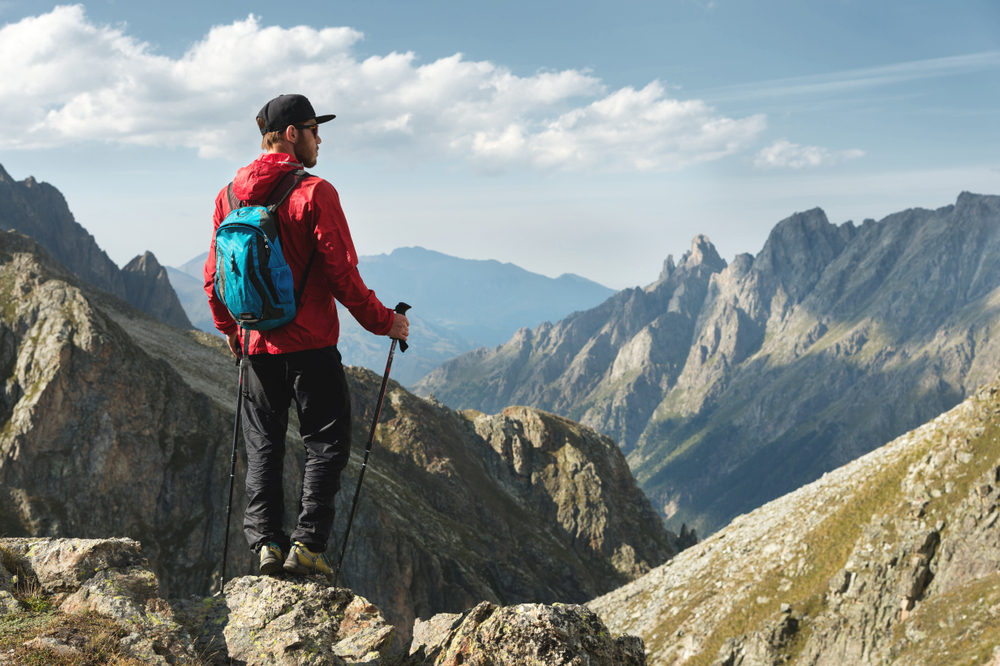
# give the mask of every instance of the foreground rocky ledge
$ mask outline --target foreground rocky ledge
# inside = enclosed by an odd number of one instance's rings
[[[45,596],[60,613],[73,614],[90,612],[110,619],[123,629],[120,652],[144,664],[186,664],[414,666],[473,664],[484,666],[536,664],[578,666],[641,666],[645,664],[643,640],[628,635],[613,639],[599,618],[583,606],[526,604],[504,608],[485,602],[462,614],[440,614],[425,622],[417,620],[411,645],[402,650],[392,650],[394,630],[377,607],[348,589],[333,587],[321,579],[294,577],[240,577],[227,583],[223,593],[212,597],[170,601],[159,598],[158,581],[141,555],[141,544],[130,539],[0,539],[0,627],[32,612],[20,598],[26,588]],[[44,632],[29,642],[30,649],[68,655],[77,649],[66,632]],[[0,654],[0,663],[13,663],[7,655]]]

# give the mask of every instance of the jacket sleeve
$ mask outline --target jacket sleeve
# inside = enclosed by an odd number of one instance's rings
[[[216,266],[215,247],[215,233],[225,216],[223,205],[224,189],[217,198],[213,219],[214,223],[209,253],[203,270],[204,288],[207,294],[209,306],[212,312],[215,327],[226,336],[236,331],[238,327],[225,305],[217,295],[214,288],[214,278]]]
[[[386,335],[390,331],[394,318],[394,312],[383,305],[374,292],[366,286],[357,268],[358,260],[349,229],[336,190],[328,182],[321,180],[315,187],[311,204],[314,208],[316,223],[315,229],[317,254],[316,263],[320,264],[330,289],[335,298],[344,305],[359,323],[368,331],[377,335]]]

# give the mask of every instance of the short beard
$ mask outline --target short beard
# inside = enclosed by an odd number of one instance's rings
[[[317,161],[317,153],[313,152],[308,158],[305,157],[309,151],[309,147],[305,132],[311,130],[306,130],[301,132],[294,146],[295,154],[296,158],[302,163],[305,168],[311,168],[315,166]]]

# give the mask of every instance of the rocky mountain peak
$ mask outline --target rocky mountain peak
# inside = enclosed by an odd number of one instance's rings
[[[696,235],[692,241],[690,250],[684,253],[679,263],[675,264],[672,253],[664,262],[662,269],[656,283],[646,289],[652,289],[658,284],[670,279],[671,277],[685,275],[693,275],[706,278],[714,273],[720,272],[726,268],[727,264],[725,260],[720,257],[715,247],[706,235]]]
[[[33,238],[61,264],[87,282],[129,302],[135,307],[181,328],[192,328],[165,274],[160,267],[135,271],[126,279],[122,271],[98,245],[95,239],[74,218],[63,195],[53,185],[37,181],[32,175],[17,183],[0,165],[0,231],[16,230]]]
[[[726,268],[726,261],[720,257],[715,247],[710,241],[707,236],[698,234],[692,241],[691,249],[684,254],[678,266],[678,270],[684,270],[689,271],[700,270],[709,274],[719,272]]]
[[[805,296],[819,280],[823,271],[844,249],[856,232],[854,225],[849,222],[840,227],[830,223],[824,211],[818,207],[804,212],[794,214],[776,225],[754,263],[754,270],[762,276],[762,282],[767,283],[775,290],[781,289],[795,302]]]
[[[162,267],[157,260],[154,254],[147,250],[145,253],[134,258],[126,265],[125,270],[149,274],[154,276],[158,274]]]
[[[672,275],[676,268],[672,253],[669,254],[664,262],[659,278],[660,281],[668,279]]]
[[[152,252],[147,251],[133,259],[121,270],[126,289],[126,298],[132,305],[164,322],[179,328],[189,329],[193,327],[185,312],[175,291],[171,285],[166,269],[161,266]]]

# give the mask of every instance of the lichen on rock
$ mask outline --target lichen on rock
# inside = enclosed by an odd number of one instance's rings
[[[363,598],[344,588],[336,588],[318,580],[297,578],[288,576],[270,577],[239,577],[226,585],[225,594],[230,611],[228,623],[224,631],[230,657],[245,662],[248,666],[341,664],[356,665],[380,662],[387,654],[393,638],[393,630],[379,610]]]

